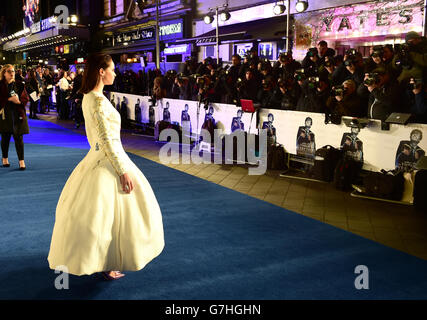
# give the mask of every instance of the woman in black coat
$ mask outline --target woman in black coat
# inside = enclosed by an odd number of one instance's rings
[[[29,95],[33,93],[37,96],[37,100],[33,100],[30,96],[30,114],[29,118],[32,119],[38,120],[39,119],[36,115],[36,111],[37,112],[40,94],[40,90],[38,82],[36,76],[36,71],[32,69],[29,73],[29,77],[27,85],[27,91]]]
[[[9,147],[11,136],[13,135],[15,143],[15,147],[18,155],[20,170],[25,170],[24,153],[23,134],[28,134],[29,130],[25,107],[29,99],[22,81],[15,82],[15,71],[13,66],[9,64],[3,67],[0,71],[0,130],[1,138],[2,160],[3,167],[9,167],[8,154]]]

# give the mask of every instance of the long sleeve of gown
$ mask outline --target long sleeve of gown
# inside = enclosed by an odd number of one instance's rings
[[[110,161],[118,176],[122,175],[126,172],[124,163],[122,161],[115,150],[112,141],[111,133],[109,131],[108,121],[102,105],[103,103],[103,97],[97,97],[96,98],[95,109],[93,114],[97,129],[100,144],[106,155]]]

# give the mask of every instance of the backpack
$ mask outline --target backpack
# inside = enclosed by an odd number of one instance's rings
[[[336,188],[343,191],[348,191],[352,189],[351,185],[355,183],[358,177],[363,165],[362,163],[346,157],[344,157],[339,160],[337,165],[334,171],[334,183]]]
[[[374,197],[385,199],[400,201],[402,197],[404,188],[404,179],[403,172],[401,171],[394,173],[390,171],[381,170],[381,172],[369,172],[363,179],[363,184],[365,188],[365,194]]]
[[[276,170],[283,170],[287,169],[286,158],[285,150],[284,149],[282,145],[270,145],[272,146],[268,146],[267,163],[267,169]]]
[[[312,171],[312,177],[315,179],[324,181],[329,182],[333,181],[334,177],[334,171],[340,158],[342,157],[342,150],[333,147],[329,145],[327,145],[315,151],[315,155],[314,164]]]
[[[422,169],[416,172],[415,176],[414,185],[414,189],[413,193],[414,199],[414,204],[415,208],[421,212],[427,212],[427,170]]]

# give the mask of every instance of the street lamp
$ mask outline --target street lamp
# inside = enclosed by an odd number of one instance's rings
[[[301,13],[302,12],[306,11],[308,7],[308,2],[306,1],[298,1],[296,4],[295,8],[297,12]]]
[[[277,1],[274,7],[273,6],[273,11],[275,15],[279,15],[283,13],[286,9],[286,6],[283,4],[279,4],[278,6]]]
[[[209,8],[209,12],[215,10],[216,24],[216,42],[217,62],[217,66],[219,63],[219,13],[219,9],[225,7],[225,9],[220,15],[220,17],[222,21],[226,21],[230,19],[231,15],[230,14],[227,10],[228,4],[223,4],[222,6],[212,7],[214,8]],[[210,13],[204,17],[204,21],[207,25],[212,23],[214,19],[213,15]]]

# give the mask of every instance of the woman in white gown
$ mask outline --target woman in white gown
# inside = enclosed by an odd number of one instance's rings
[[[76,275],[87,275],[100,272],[109,280],[121,278],[124,270],[133,271],[139,270],[161,253],[164,247],[163,223],[160,208],[149,182],[124,151],[120,140],[121,116],[103,93],[103,86],[113,84],[115,76],[113,61],[109,55],[101,54],[93,54],[88,58],[83,77],[81,91],[84,95],[82,106],[87,137],[91,148],[85,157],[72,172],[63,189],[56,208],[56,218],[48,258],[50,269],[66,268],[67,272]]]

